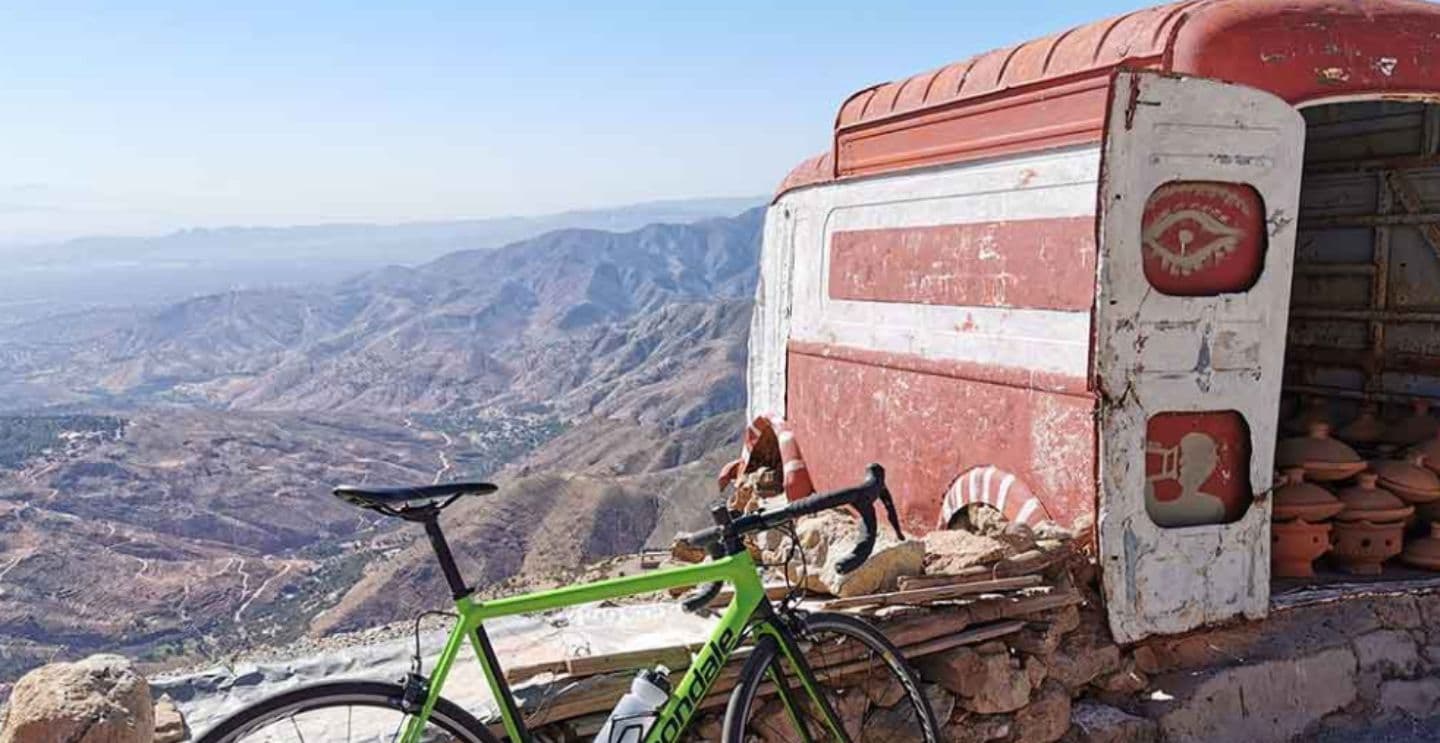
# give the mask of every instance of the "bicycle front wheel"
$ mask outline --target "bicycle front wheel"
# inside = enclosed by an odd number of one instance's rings
[[[832,734],[829,714],[808,691],[804,671],[789,663],[777,642],[761,640],[742,670],[741,677],[730,698],[724,722],[724,740],[729,743],[848,740],[852,743],[940,743],[939,727],[924,692],[899,651],[874,626],[853,617],[836,614],[813,614],[799,618],[796,638],[815,691],[822,695],[843,731],[843,737]]]
[[[197,739],[196,743],[390,743],[399,741],[411,716],[403,709],[403,688],[396,684],[354,681],[323,683],[300,688],[268,698],[235,713]],[[448,700],[440,699],[420,739],[426,743],[496,743],[496,739],[472,716]]]

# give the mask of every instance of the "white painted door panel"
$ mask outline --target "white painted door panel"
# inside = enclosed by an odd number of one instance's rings
[[[1105,592],[1112,630],[1118,641],[1131,642],[1149,635],[1176,633],[1235,616],[1260,617],[1267,612],[1269,595],[1269,500],[1258,499],[1237,522],[1166,529],[1156,525],[1145,509],[1147,420],[1160,412],[1235,411],[1243,415],[1250,432],[1250,489],[1261,494],[1270,487],[1292,267],[1304,133],[1302,117],[1286,102],[1258,90],[1202,79],[1129,71],[1118,76],[1108,119],[1100,193],[1101,223],[1100,293],[1096,314],[1095,370],[1102,396],[1098,533]],[[1153,289],[1143,270],[1142,218],[1148,198],[1159,186],[1176,181],[1237,183],[1251,185],[1263,199],[1267,245],[1259,278],[1247,292],[1198,297],[1171,296]]]

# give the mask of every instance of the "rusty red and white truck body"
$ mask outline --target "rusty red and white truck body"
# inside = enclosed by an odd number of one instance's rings
[[[782,417],[799,443],[810,479],[821,489],[849,484],[869,461],[883,462],[910,529],[937,529],[970,502],[991,505],[1018,522],[1094,520],[1112,630],[1124,642],[1238,616],[1262,617],[1269,607],[1269,490],[1281,400],[1301,391],[1329,395],[1340,405],[1440,394],[1440,312],[1440,300],[1437,231],[1424,217],[1440,210],[1440,117],[1440,6],[1411,0],[1199,1],[1157,7],[1060,33],[856,93],[840,107],[830,149],[792,171],[769,209],[750,351],[750,414]]]

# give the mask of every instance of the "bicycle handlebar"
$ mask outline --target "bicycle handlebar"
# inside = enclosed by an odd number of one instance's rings
[[[876,462],[867,466],[867,477],[862,484],[822,494],[814,494],[777,510],[736,516],[723,506],[712,512],[717,522],[716,526],[695,532],[677,534],[677,541],[705,550],[716,559],[745,549],[741,538],[748,534],[772,529],[801,517],[847,506],[854,508],[861,517],[861,537],[854,549],[836,565],[840,574],[849,573],[860,567],[872,554],[876,537],[877,520],[874,504],[878,499],[885,507],[889,521],[899,539],[904,537],[892,497],[885,485],[884,468]],[[682,602],[687,611],[697,611],[707,605],[720,591],[720,583],[711,583],[689,594]]]

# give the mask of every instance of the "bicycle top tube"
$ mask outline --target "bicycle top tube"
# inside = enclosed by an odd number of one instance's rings
[[[459,598],[456,605],[462,615],[482,621],[505,616],[543,611],[717,581],[735,585],[737,594],[752,591],[763,596],[763,587],[756,565],[748,552],[741,553],[709,562],[664,569],[539,592],[506,597],[487,601],[477,601],[469,596]]]

